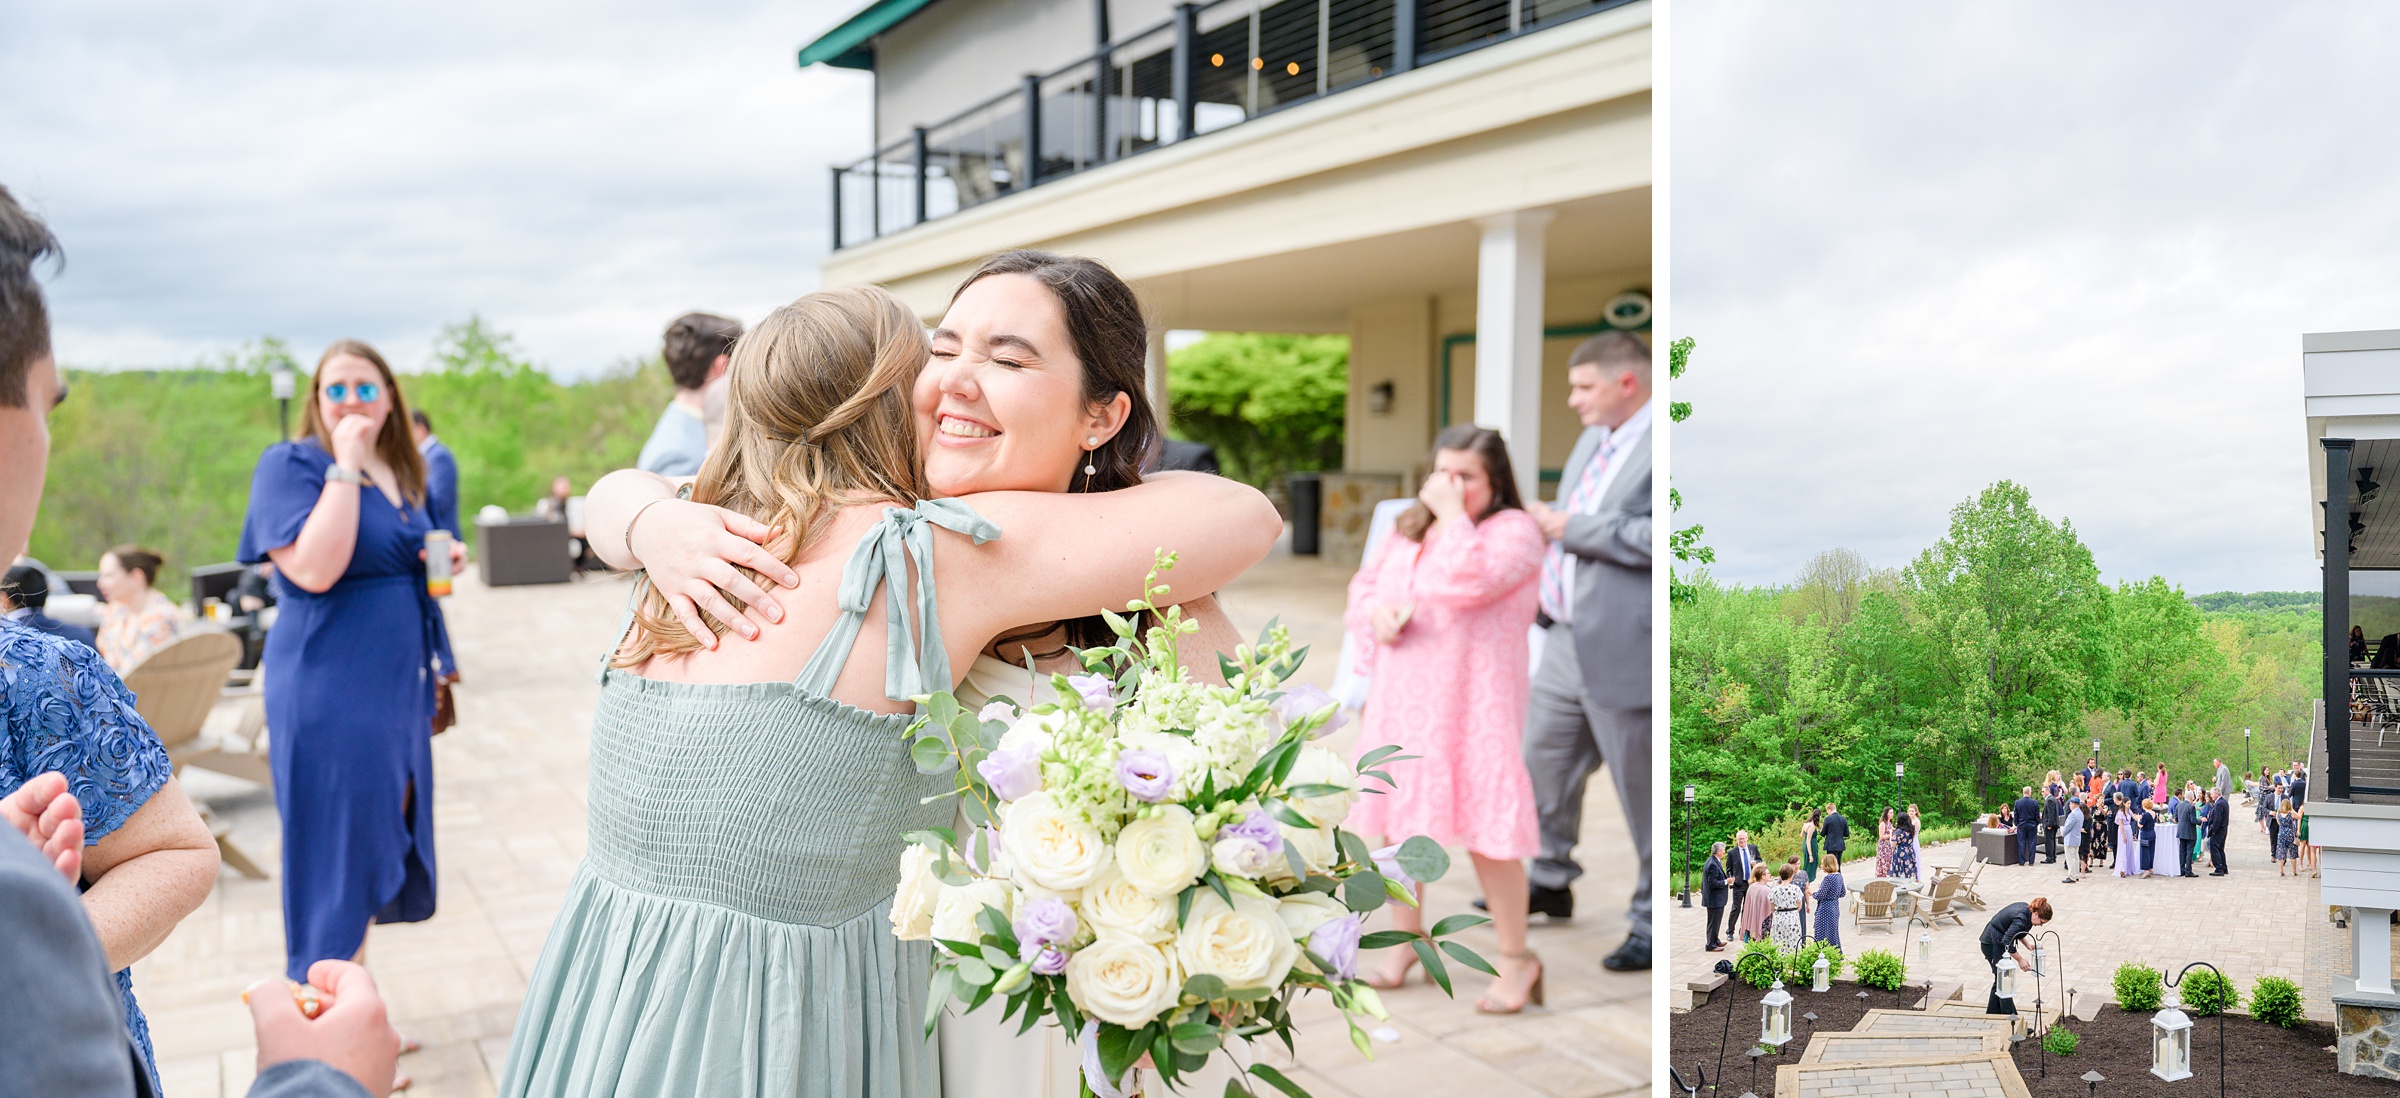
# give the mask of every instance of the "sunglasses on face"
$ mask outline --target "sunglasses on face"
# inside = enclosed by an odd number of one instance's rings
[[[361,403],[373,403],[378,400],[381,394],[380,385],[374,382],[363,382],[352,385],[337,382],[326,385],[323,390],[325,397],[336,403],[342,403],[354,398]]]

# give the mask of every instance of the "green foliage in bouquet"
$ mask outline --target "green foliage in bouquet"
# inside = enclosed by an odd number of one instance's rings
[[[2300,988],[2290,980],[2273,976],[2261,976],[2254,983],[2250,998],[2250,1014],[2256,1019],[2287,1029],[2296,1026],[2302,1021],[2303,1015]]]
[[[1831,942],[1812,940],[1797,950],[1786,954],[1783,979],[1788,984],[1813,986],[1815,961],[1822,956],[1828,963],[1828,980],[1839,978],[1844,968],[1845,958],[1840,948]]]
[[[2119,1008],[2129,1012],[2156,1012],[2163,1000],[2163,977],[2159,970],[2134,962],[2128,962],[2118,967],[2112,979],[2115,1001]]]
[[[1491,963],[1449,936],[1489,921],[1481,915],[1450,915],[1425,933],[1361,931],[1365,918],[1391,901],[1415,905],[1414,885],[1443,877],[1451,861],[1440,845],[1421,835],[1380,851],[1339,827],[1365,776],[1396,785],[1381,767],[1410,758],[1387,745],[1350,764],[1313,741],[1338,717],[1339,705],[1314,687],[1286,687],[1305,656],[1278,622],[1219,661],[1226,686],[1198,683],[1178,664],[1176,638],[1198,628],[1164,600],[1174,555],[1163,551],[1125,615],[1103,612],[1117,643],[1073,652],[1086,674],[1049,676],[1058,701],[1027,707],[1004,697],[971,712],[947,691],[921,696],[908,747],[921,773],[954,775],[953,796],[972,831],[937,828],[909,833],[891,919],[899,937],[938,944],[924,1018],[928,1035],[950,1000],[971,1011],[997,999],[1022,1034],[1046,1017],[1095,1052],[1104,1078],[1118,1081],[1146,1055],[1170,1088],[1232,1040],[1293,1039],[1293,1003],[1308,991],[1323,991],[1344,1017],[1354,1047],[1373,1055],[1359,1016],[1388,1019],[1376,991],[1355,976],[1361,952],[1407,945],[1446,994],[1452,991],[1450,962],[1497,975]],[[1246,1072],[1295,1098],[1306,1092],[1271,1065],[1255,1063]]]
[[[2062,1024],[2053,1024],[2042,1039],[2042,1045],[2050,1054],[2064,1057],[2073,1055],[2079,1046],[2079,1038]]]
[[[2238,989],[2230,979],[2210,969],[2201,968],[2192,970],[2182,978],[2179,988],[2184,1008],[2191,1016],[2207,1017],[2238,1008],[2240,1001]]]
[[[1906,975],[1906,963],[1896,954],[1882,950],[1870,950],[1860,954],[1855,963],[1856,980],[1861,985],[1888,991],[1896,991],[1904,984]]]
[[[1783,973],[1785,961],[1782,952],[1771,939],[1753,939],[1742,947],[1734,960],[1734,973],[1736,977],[1756,988],[1766,989]]]

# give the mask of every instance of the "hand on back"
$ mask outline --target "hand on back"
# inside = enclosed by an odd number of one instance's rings
[[[45,858],[72,884],[81,881],[84,847],[84,831],[79,802],[68,790],[66,779],[56,771],[37,775],[17,790],[0,799],[0,820],[35,844]]]

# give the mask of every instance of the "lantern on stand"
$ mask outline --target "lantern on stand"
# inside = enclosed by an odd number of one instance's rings
[[[2004,953],[1997,963],[1995,970],[1994,996],[2000,999],[2013,1001],[2016,993],[2016,979],[2019,968],[2012,954]]]
[[[2032,974],[2038,979],[2048,975],[2048,952],[2045,946],[2037,941],[2034,946]]]
[[[1762,1021],[1760,1044],[1778,1050],[1790,1040],[1792,1035],[1792,997],[1777,978],[1761,1001]]]
[[[1812,966],[1812,972],[1813,976],[1811,990],[1815,992],[1824,992],[1829,990],[1830,963],[1821,952]]]
[[[1918,941],[1918,959],[1920,963],[1930,964],[1932,960],[1932,944],[1930,936],[1930,929],[1920,932],[1920,937]]]
[[[2191,1042],[2192,1021],[2179,1007],[2178,998],[2171,989],[2167,994],[2164,1006],[2153,1018],[2153,1064],[2150,1073],[2165,1081],[2175,1081],[2190,1078]]]

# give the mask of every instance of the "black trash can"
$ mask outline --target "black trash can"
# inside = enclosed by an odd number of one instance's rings
[[[1291,550],[1294,555],[1319,555],[1323,496],[1322,480],[1318,473],[1297,473],[1287,477],[1286,490],[1293,527]]]

